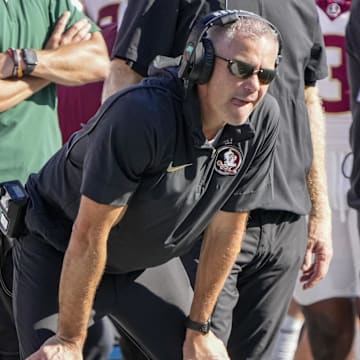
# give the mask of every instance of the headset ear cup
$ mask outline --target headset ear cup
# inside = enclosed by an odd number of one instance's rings
[[[215,56],[215,50],[213,45],[210,39],[204,38],[202,40],[203,51],[203,55],[201,60],[201,64],[199,68],[199,72],[197,81],[195,81],[199,84],[203,84],[207,83],[210,79],[214,68]]]

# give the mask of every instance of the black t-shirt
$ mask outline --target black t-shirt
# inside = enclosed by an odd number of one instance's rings
[[[202,0],[137,0],[135,1],[130,1],[128,5],[112,51],[112,56],[128,60],[130,65],[135,71],[143,76],[147,76],[147,72],[150,62],[158,55],[162,55],[171,57],[175,57],[182,54],[186,40],[189,34],[189,28],[198,16],[206,14],[210,9],[208,1]]]
[[[274,180],[274,201],[264,208],[285,210],[300,214],[306,214],[310,209],[310,200],[307,185],[306,178],[312,162],[312,145],[309,120],[304,98],[304,92],[305,86],[313,83],[327,75],[327,68],[324,43],[314,0],[272,0],[271,2],[259,1],[259,13],[278,27],[283,39],[283,58],[279,67],[279,74],[270,87],[269,91],[277,100],[279,104],[281,117],[279,137],[275,157]]]
[[[231,212],[253,210],[259,200],[265,196],[271,197],[272,159],[278,128],[279,109],[276,102],[270,95],[265,97],[245,124],[237,127],[226,125],[214,146],[207,141],[202,133],[199,106],[195,88],[185,95],[182,82],[176,76],[176,71],[163,71],[161,76],[147,78],[144,82],[112,96],[82,130],[75,134],[38,174],[30,177],[26,187],[31,199],[26,218],[28,228],[43,237],[61,251],[66,249],[72,225],[78,211],[81,193],[97,202],[117,206],[127,205],[128,209],[121,221],[111,232],[108,243],[107,272],[125,272],[157,265],[186,252],[199,237],[215,213],[220,209]]]
[[[283,39],[283,48],[282,59],[279,69],[279,75],[271,85],[269,91],[279,103],[281,119],[279,139],[276,152],[274,182],[274,199],[270,203],[266,199],[259,203],[259,208],[271,210],[281,210],[293,212],[299,214],[308,214],[310,207],[310,200],[306,180],[306,176],[312,163],[312,147],[309,120],[304,98],[305,85],[312,85],[319,79],[324,78],[327,74],[327,68],[323,38],[319,23],[315,0],[273,0],[269,1],[255,0],[228,0],[228,8],[241,9],[256,12],[274,24],[279,30]],[[186,40],[186,36],[175,36],[174,31],[165,31],[153,41],[154,36],[159,34],[163,26],[167,26],[167,20],[153,7],[147,7],[146,15],[153,23],[152,29],[146,21],[137,23],[134,19],[132,30],[128,27],[128,31],[138,34],[137,41],[126,42],[121,33],[113,50],[113,56],[135,60],[134,67],[136,71],[141,68],[140,74],[146,75],[146,70],[156,54],[175,56],[181,54]],[[169,20],[175,24],[182,23],[184,29],[189,27],[195,13],[195,9],[189,7],[186,16],[182,16],[182,12],[176,12],[176,18]],[[225,6],[225,0],[207,0],[201,11],[216,10]],[[127,54],[136,48],[137,57],[128,57]],[[124,17],[131,17],[131,11]],[[136,17],[136,13],[132,13],[132,18]],[[194,6],[197,1],[190,1]],[[154,2],[148,0],[144,2]]]

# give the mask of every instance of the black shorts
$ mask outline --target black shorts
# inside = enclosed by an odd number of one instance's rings
[[[148,67],[152,60],[158,55],[162,55],[174,57],[182,54],[189,33],[189,29],[198,13],[203,14],[208,10],[206,1],[201,8],[202,0],[137,0],[135,1],[130,1],[127,8],[112,51],[112,57],[118,57],[129,61],[129,65],[138,73],[143,76],[146,76]]]

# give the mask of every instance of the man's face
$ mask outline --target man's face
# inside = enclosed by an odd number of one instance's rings
[[[199,93],[203,114],[203,126],[206,137],[212,137],[212,131],[217,129],[227,123],[231,125],[239,125],[245,122],[249,115],[265,95],[270,84],[263,84],[259,81],[258,74],[254,74],[245,79],[233,75],[229,70],[227,61],[219,58],[215,58],[215,64],[212,76],[208,83],[199,86]],[[263,69],[274,69],[277,53],[277,45],[275,41],[267,36],[259,38],[250,38],[238,33],[232,40],[227,43],[218,44],[215,54],[225,58],[243,61],[254,66],[256,70]]]

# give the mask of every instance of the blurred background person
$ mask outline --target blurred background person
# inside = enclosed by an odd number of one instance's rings
[[[146,76],[149,65],[154,58],[158,55],[173,57],[180,56],[183,52],[185,43],[190,31],[190,28],[199,16],[204,15],[212,10],[216,10],[216,5],[211,9],[210,1],[200,0],[194,0],[190,1],[182,0],[137,0],[128,2],[127,10],[118,33],[112,52],[111,67],[109,77],[104,81],[103,97],[103,101],[114,93],[124,88],[139,82],[142,78]]]
[[[360,128],[360,35],[360,0],[352,0],[350,16],[346,31],[346,41],[348,72],[348,78],[350,86],[350,100],[352,116],[352,122],[350,134],[350,142],[353,155],[353,163],[350,180],[351,187],[348,193],[348,204],[357,211],[358,225],[359,235],[360,233],[360,149],[360,142],[359,138]],[[359,360],[360,358],[360,350],[359,331],[356,346],[356,355]],[[358,303],[358,316],[360,307]]]
[[[360,20],[360,0],[352,0],[351,13],[348,25],[346,31],[347,58],[348,62],[348,70],[351,93],[352,124],[351,128],[350,139],[353,156],[353,166],[350,179],[351,183],[351,187],[348,196],[349,205],[356,210],[359,218],[360,202],[360,142],[359,138],[360,130]]]
[[[355,355],[354,342],[357,324],[357,299],[360,294],[360,264],[358,260],[360,256],[360,244],[356,226],[356,212],[347,206],[346,195],[349,189],[349,183],[348,176],[350,172],[351,160],[347,155],[350,150],[348,140],[348,136],[351,119],[349,96],[349,87],[346,68],[345,29],[349,18],[351,1],[339,0],[316,0],[317,8],[326,48],[329,73],[328,77],[318,82],[326,118],[326,165],[329,184],[329,195],[332,212],[332,238],[334,250],[334,255],[330,265],[329,271],[325,279],[312,289],[303,290],[298,281],[294,294],[295,299],[283,324],[273,357],[275,359],[293,359],[296,350],[295,359],[309,360],[313,359],[342,360],[354,359]],[[297,350],[297,345],[303,321],[302,310],[306,320],[305,331]],[[302,305],[302,309],[297,306],[297,302]]]
[[[70,0],[46,1],[31,1],[20,0],[15,2],[0,2],[0,178],[0,182],[17,179],[24,183],[30,173],[37,171],[61,145],[61,139],[57,113],[56,83],[72,85],[101,80],[107,76],[109,62],[103,38],[95,24],[88,21]],[[13,322],[11,302],[12,281],[11,260],[11,242],[0,233],[0,358],[4,360],[20,358],[17,337]],[[90,332],[98,341],[100,336],[106,333],[105,342],[109,340],[106,321],[97,323]],[[104,350],[103,343],[97,342],[94,347],[86,347],[85,352],[89,359],[95,359]],[[95,59],[84,68],[84,61],[90,58]],[[106,355],[111,348],[109,345],[105,351]],[[8,271],[4,273],[5,264]]]

